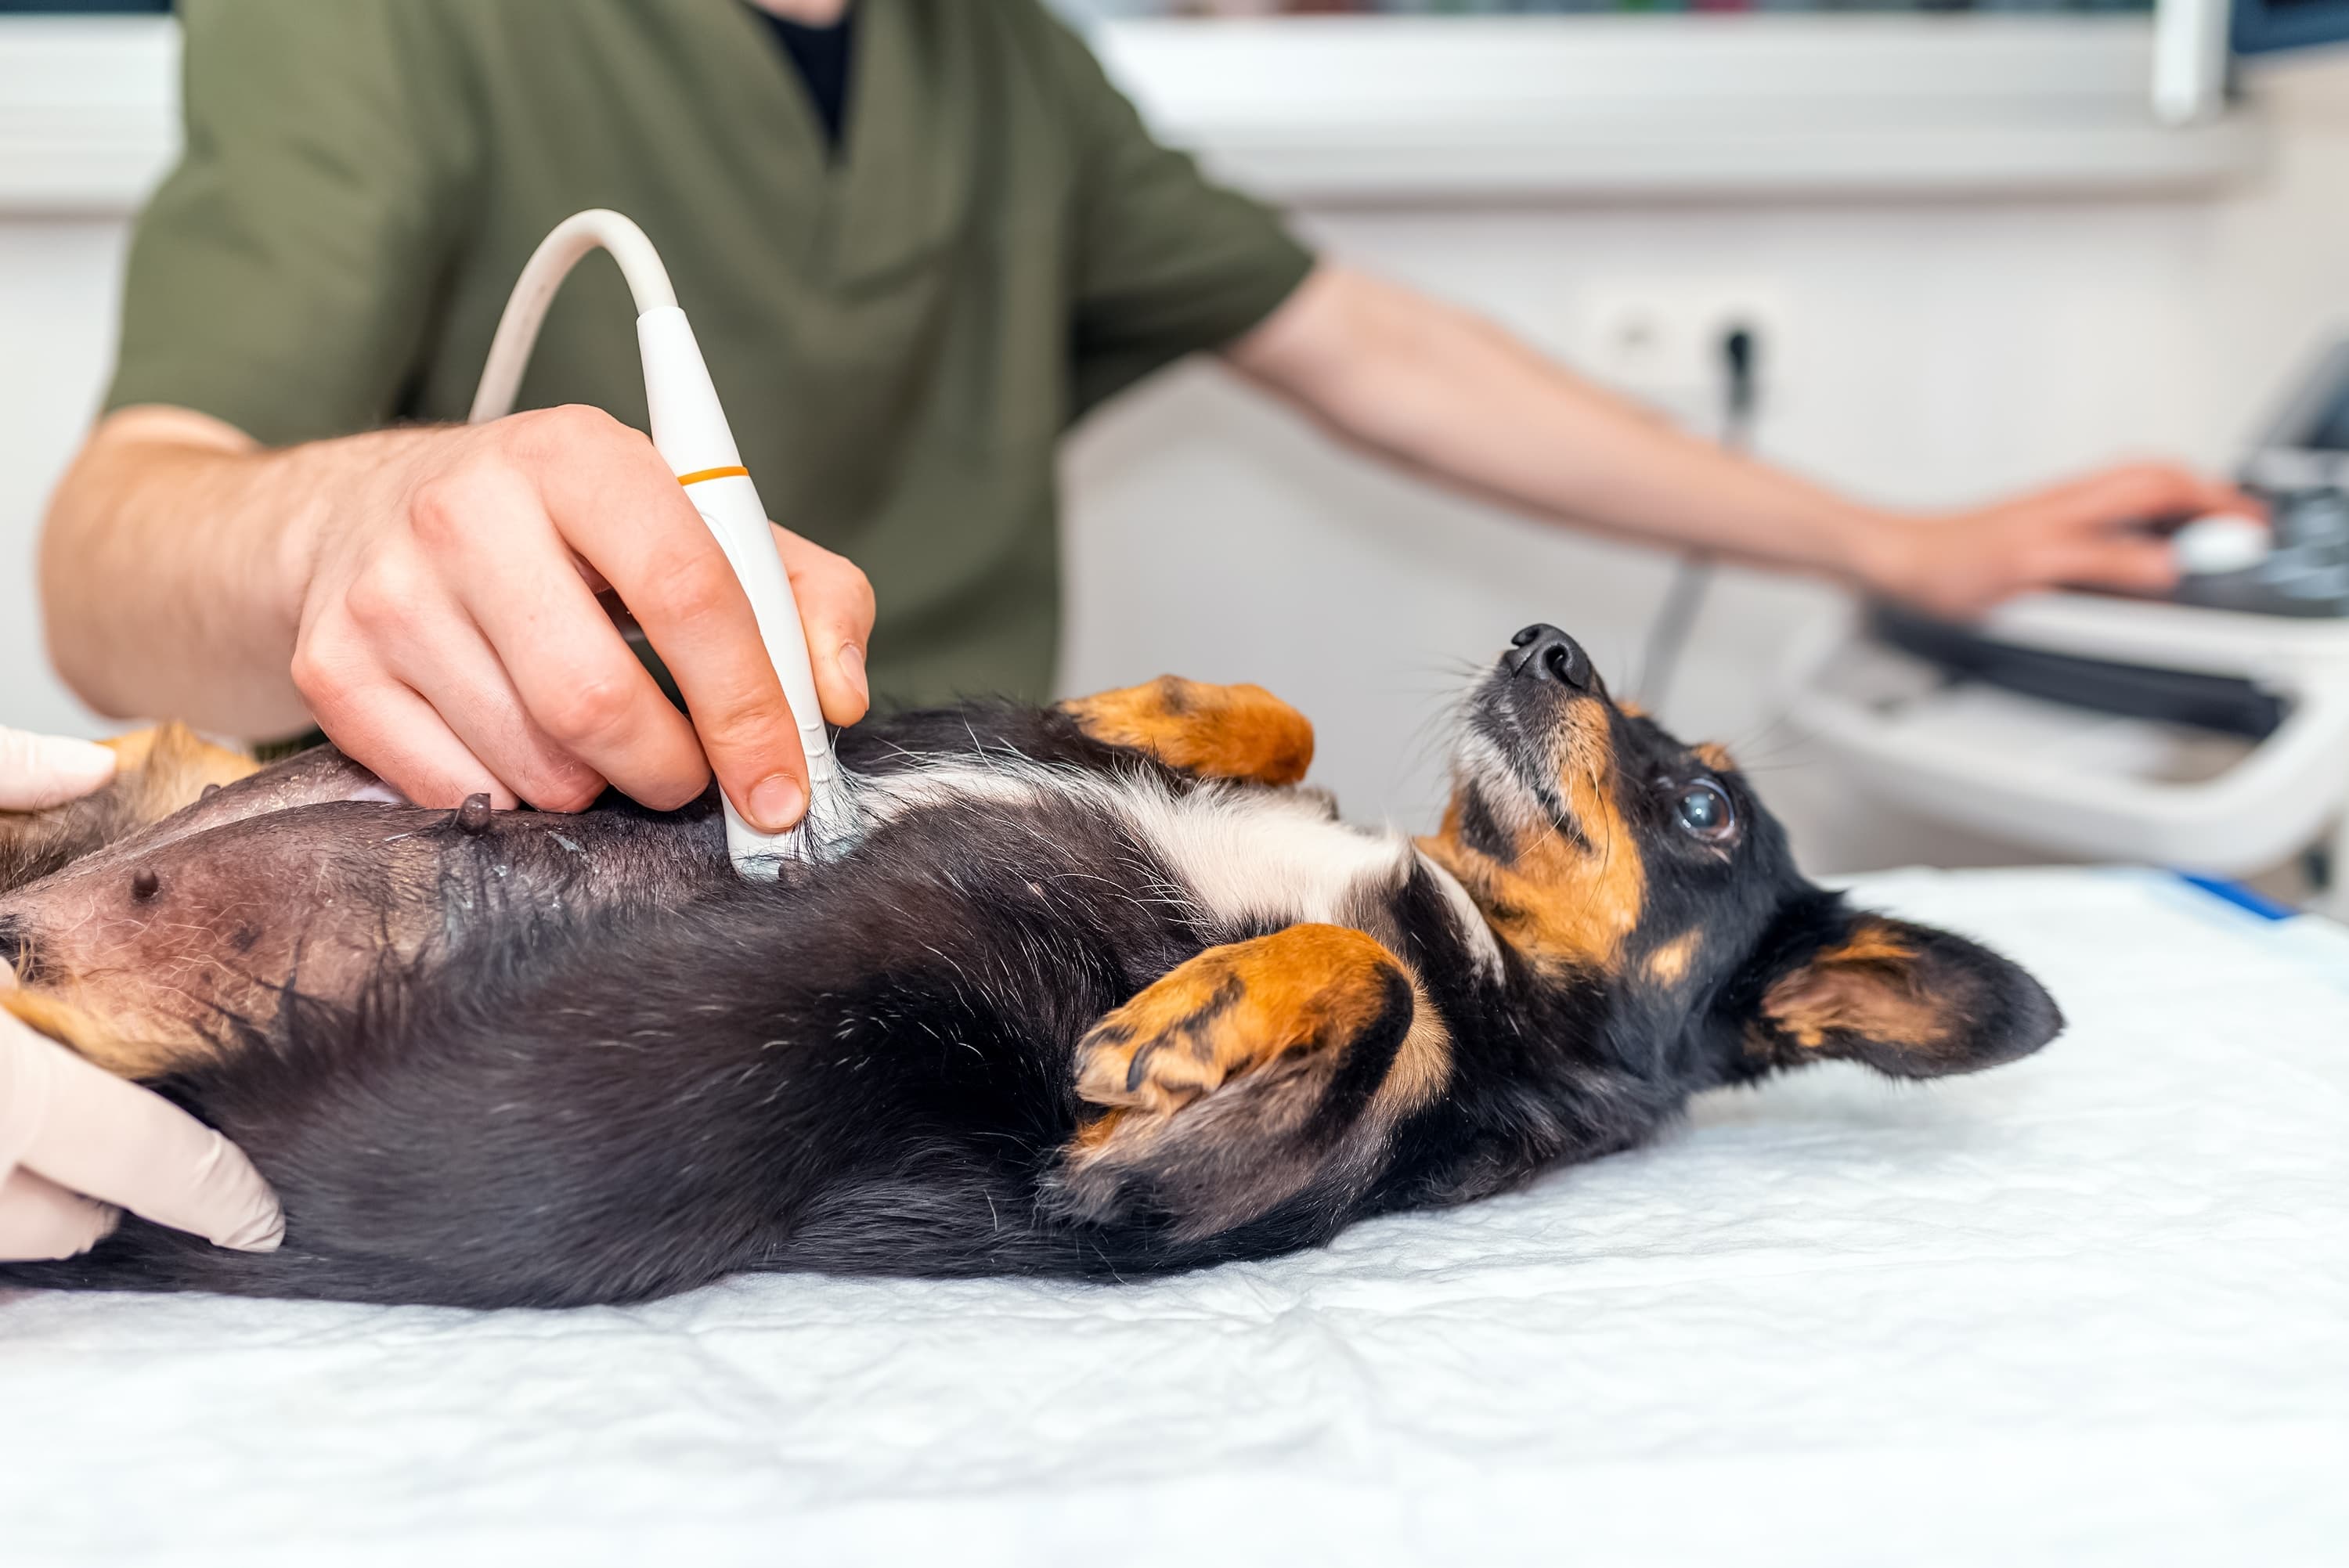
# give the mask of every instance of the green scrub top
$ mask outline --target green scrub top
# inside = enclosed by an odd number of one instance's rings
[[[204,411],[276,446],[417,420],[462,420],[510,287],[540,238],[575,210],[611,207],[636,219],[662,253],[771,515],[860,564],[881,606],[869,663],[877,698],[905,703],[996,691],[1040,697],[1050,680],[1060,615],[1054,446],[1067,425],[1102,397],[1174,358],[1231,340],[1264,318],[1309,272],[1312,259],[1266,208],[1206,181],[1188,159],[1155,145],[1079,40],[1033,0],[858,0],[843,146],[832,157],[812,100],[771,29],[740,0],[184,0],[186,143],[182,160],[140,219],[129,263],[121,349],[107,407],[164,402]],[[615,265],[591,257],[557,297],[522,389],[521,407],[590,403],[642,429],[647,416],[629,297]]]

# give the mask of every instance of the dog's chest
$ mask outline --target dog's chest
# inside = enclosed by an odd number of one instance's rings
[[[1201,790],[1177,794],[1146,788],[1120,793],[1114,807],[1132,830],[1173,872],[1186,896],[1220,923],[1276,926],[1304,922],[1360,925],[1371,910],[1387,904],[1408,873],[1413,851],[1399,836],[1364,831],[1333,818],[1320,799],[1293,792],[1257,789]]]
[[[1083,814],[1118,825],[1150,862],[1148,895],[1189,907],[1216,925],[1275,927],[1306,921],[1358,925],[1393,898],[1415,864],[1415,852],[1400,834],[1366,831],[1336,819],[1324,796],[1310,792],[1213,784],[1179,789],[1147,776],[1106,776],[1017,766],[927,768],[870,781],[860,803],[876,822],[928,806],[963,799]]]

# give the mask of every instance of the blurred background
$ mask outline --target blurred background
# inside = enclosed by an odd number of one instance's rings
[[[2280,390],[2349,319],[2349,53],[2322,50],[2235,62],[2208,92],[2157,98],[2158,17],[2143,5],[1509,4],[1437,0],[1354,5],[1058,0],[1158,131],[1228,180],[1286,206],[1326,250],[1491,315],[1574,364],[1703,430],[1717,429],[1724,401],[1717,335],[1733,320],[1755,334],[1760,386],[1751,439],[1767,456],[1864,496],[1921,508],[1958,506],[2115,457],[2153,453],[2231,469]],[[1203,363],[1159,378],[1097,415],[1067,449],[1071,624],[1061,684],[1079,691],[1174,670],[1203,679],[1261,681],[1314,717],[1323,743],[1317,772],[1358,818],[1426,822],[1441,788],[1442,711],[1465,670],[1531,619],[1573,630],[1610,674],[1633,664],[1674,570],[1669,557],[1541,527],[1381,473]],[[174,33],[160,6],[0,4],[0,672],[13,724],[85,733],[107,728],[46,675],[26,562],[45,496],[90,416],[108,365],[127,222],[174,150]],[[1739,751],[1815,870],[2035,860],[2044,851],[1937,823],[1857,784],[1781,720],[1786,650],[1840,600],[1826,587],[1727,571],[1698,617],[1665,719]]]

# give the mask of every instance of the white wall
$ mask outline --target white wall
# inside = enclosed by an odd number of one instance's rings
[[[0,218],[0,723],[72,733],[104,733],[107,727],[50,675],[42,642],[33,572],[37,521],[55,480],[98,406],[111,356],[116,294],[126,236],[124,222],[112,219]]]
[[[1544,205],[1307,211],[1301,222],[1330,250],[1489,312],[1541,343],[1567,346],[1582,287],[1628,278],[1762,281],[1785,302],[1786,341],[1775,346],[1760,438],[1764,450],[1818,476],[1894,502],[1951,505],[2111,456],[2152,450],[2223,463],[2266,397],[2326,324],[2349,318],[2349,60],[2268,73],[2278,155],[2269,174],[2219,199],[2029,203]],[[1464,671],[1527,620],[1550,619],[1582,635],[1608,670],[1627,668],[1667,573],[1660,559],[1450,500],[1339,452],[1207,367],[1172,374],[1094,419],[1068,452],[1072,615],[1063,680],[1071,689],[1121,683],[1164,670],[1267,683],[1315,716],[1323,740],[1319,773],[1358,814],[1422,820],[1435,794],[1444,704]],[[0,721],[88,733],[102,727],[46,673],[29,566],[40,506],[101,387],[123,232],[114,220],[0,219]],[[1830,600],[1823,589],[1741,574],[1716,588],[1681,677],[1672,721],[1728,740],[1753,764],[1816,866],[2013,858],[2017,851],[1959,840],[1858,802],[1771,723],[1768,668],[1787,632]]]

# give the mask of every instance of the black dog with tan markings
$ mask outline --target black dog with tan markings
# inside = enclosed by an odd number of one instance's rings
[[[641,1300],[744,1270],[1124,1276],[1309,1247],[1367,1214],[1463,1202],[1651,1138],[1695,1091],[1833,1057],[1909,1078],[1970,1070],[2022,1057],[2057,1033],[2057,1008],[2024,971],[1963,938],[1850,909],[1796,873],[1779,830],[1717,748],[1687,748],[1608,694],[1570,637],[1533,626],[1468,694],[1444,825],[1420,841],[1350,827],[1300,781],[1312,753],[1310,727],[1263,690],[1167,681],[1044,709],[978,705],[876,720],[842,737],[866,830],[843,858],[760,885],[733,875],[713,806],[658,816],[615,801],[578,817],[409,808],[330,750],[212,789],[234,764],[169,730],[127,761],[114,796],[60,814],[0,822],[0,864],[30,880],[0,896],[0,947],[24,982],[0,1003],[111,1068],[154,1084],[243,1145],[285,1201],[286,1243],[275,1254],[235,1254],[134,1220],[80,1259],[0,1267],[0,1283],[499,1305]]]

